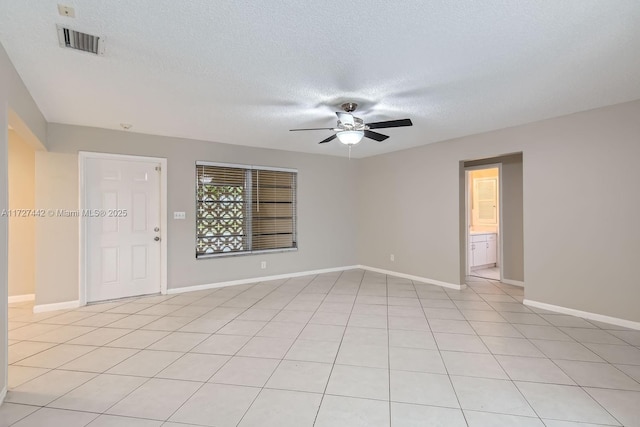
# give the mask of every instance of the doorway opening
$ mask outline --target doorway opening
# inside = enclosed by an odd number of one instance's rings
[[[524,231],[523,198],[523,153],[512,153],[490,158],[460,161],[460,204],[460,262],[461,282],[466,284],[465,280],[473,280],[473,276],[483,277],[477,280],[499,281],[506,284],[524,287]]]
[[[465,169],[466,190],[467,246],[467,275],[498,281],[502,279],[500,250],[501,232],[501,164],[470,167]]]

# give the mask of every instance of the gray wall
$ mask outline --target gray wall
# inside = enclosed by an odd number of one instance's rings
[[[357,169],[357,162],[342,158],[247,147],[92,128],[54,124],[49,124],[48,135],[49,153],[38,153],[36,203],[39,208],[78,208],[78,184],[77,151],[88,151],[162,157],[168,158],[168,289],[217,282],[352,265],[357,264],[356,251],[356,218],[354,206]],[[195,260],[195,164],[197,160],[294,168],[298,168],[298,252],[289,252]],[[46,304],[78,299],[77,220],[53,218],[38,220],[38,254],[38,269],[36,279],[36,304]],[[186,211],[187,220],[173,220],[173,211]],[[267,260],[268,269],[260,270],[261,260]],[[64,240],[64,250],[52,250]],[[55,177],[55,181],[49,181],[50,173]],[[64,281],[59,280],[60,274],[66,277]]]
[[[524,248],[523,225],[523,170],[522,153],[510,155],[466,162],[462,162],[463,167],[477,166],[498,163],[502,164],[501,192],[502,196],[502,230],[500,230],[503,246],[503,255],[502,264],[504,279],[524,282]],[[465,228],[465,208],[462,202],[460,220]],[[462,235],[461,245],[465,246],[464,235]],[[464,194],[464,182],[461,182],[461,190]],[[463,256],[467,257],[467,250],[462,250]],[[463,260],[461,266],[465,265]]]
[[[525,294],[527,299],[640,322],[637,304],[640,299],[640,287],[637,280],[637,263],[640,258],[640,223],[637,218],[640,207],[640,192],[638,188],[637,162],[640,157],[640,100],[530,124],[471,136],[364,159],[359,164],[358,188],[360,217],[358,233],[358,255],[360,263],[453,283],[460,283],[461,262],[460,191],[460,161],[487,158],[518,152],[523,152],[524,274],[526,281]],[[396,255],[395,263],[389,262],[389,252]]]
[[[640,203],[638,164],[640,157],[640,100],[548,121],[527,129],[527,145],[524,151],[524,218],[526,297],[533,300],[640,322],[640,284],[637,278],[640,255],[640,222],[638,218]]]
[[[502,204],[502,212],[503,218],[502,222],[503,264],[503,278],[526,283],[524,272],[524,229],[523,190],[523,169],[522,154],[504,159],[502,163],[502,189],[503,193]]]
[[[44,143],[46,136],[46,122],[34,101],[27,90],[8,57],[4,48],[0,44],[0,210],[8,208],[8,119],[11,114],[14,121],[19,121],[13,127],[28,128]],[[0,216],[0,390],[4,390],[7,383],[7,349],[8,311],[7,302],[8,280],[8,248],[7,218]],[[1,400],[5,395],[0,395]]]

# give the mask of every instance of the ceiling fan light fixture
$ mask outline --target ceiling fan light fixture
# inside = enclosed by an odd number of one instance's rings
[[[354,145],[359,143],[363,139],[364,135],[364,130],[346,130],[344,131],[337,132],[336,136],[341,143],[345,145]]]

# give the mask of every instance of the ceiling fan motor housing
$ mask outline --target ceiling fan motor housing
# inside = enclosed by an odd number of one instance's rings
[[[354,116],[353,118],[354,124],[352,125],[349,123],[344,123],[339,120],[338,119],[337,126],[337,130],[366,130],[369,128],[367,127],[362,119]]]
[[[351,113],[357,109],[358,105],[357,103],[349,102],[342,104],[341,107],[345,112],[350,113]]]

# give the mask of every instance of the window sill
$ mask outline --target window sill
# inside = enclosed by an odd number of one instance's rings
[[[275,249],[252,251],[239,252],[225,253],[221,253],[201,255],[196,255],[196,259],[199,260],[203,259],[220,258],[234,257],[243,256],[258,255],[274,253],[289,252],[293,252],[298,251],[298,247],[294,248],[289,248]]]

